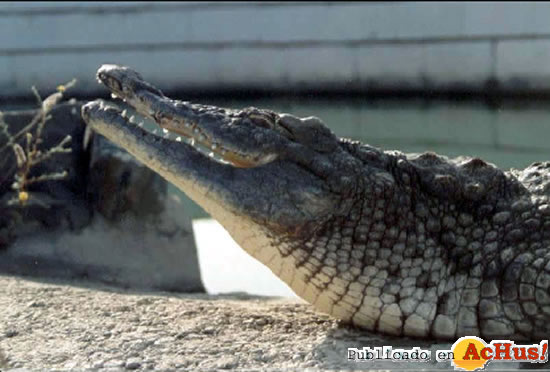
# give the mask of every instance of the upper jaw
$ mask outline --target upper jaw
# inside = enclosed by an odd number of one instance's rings
[[[98,70],[96,76],[98,81],[107,87],[115,97],[120,98],[132,106],[143,115],[150,116],[150,112],[147,108],[147,104],[156,100],[164,96],[162,92],[144,80],[139,73],[127,67],[110,64],[104,64]]]
[[[266,133],[265,129],[251,123],[237,111],[222,109],[213,106],[197,105],[186,102],[176,101],[166,98],[161,91],[144,81],[138,73],[128,68],[115,65],[102,65],[97,73],[98,80],[108,88],[116,98],[120,98],[135,109],[138,113],[151,119],[163,129],[188,138],[216,154],[236,167],[247,168],[261,166],[276,160],[281,149],[281,145],[285,142],[284,138],[274,133]]]

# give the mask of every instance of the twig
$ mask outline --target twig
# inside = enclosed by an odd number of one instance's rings
[[[63,171],[61,172],[45,174],[44,174],[37,177],[32,177],[27,179],[26,181],[26,185],[29,185],[38,182],[40,182],[52,180],[61,180],[67,177],[68,173],[67,171]]]
[[[57,86],[58,92],[52,94],[43,100],[35,87],[32,87],[32,92],[36,97],[39,107],[38,111],[29,124],[12,136],[9,131],[8,127],[0,113],[0,134],[6,137],[6,143],[0,146],[0,169],[4,169],[7,162],[12,157],[8,154],[4,154],[7,149],[11,149],[15,158],[15,166],[9,166],[7,172],[1,172],[7,176],[1,178],[0,186],[15,172],[12,189],[18,192],[18,198],[21,205],[25,204],[29,197],[27,190],[28,186],[40,182],[65,179],[68,175],[67,171],[48,173],[37,176],[30,177],[31,170],[34,166],[47,160],[56,154],[71,152],[70,143],[72,139],[70,135],[65,136],[59,143],[43,152],[38,147],[43,142],[42,137],[43,131],[47,121],[51,119],[50,111],[58,104],[63,97],[63,92],[76,84],[76,78],[64,85]],[[25,141],[24,148],[19,144],[19,140],[25,134]],[[34,135],[31,131],[35,129]]]
[[[71,135],[67,135],[61,142],[44,153],[42,153],[39,150],[33,160],[32,158],[31,164],[34,165],[44,161],[51,157],[55,154],[60,153],[71,153],[71,148],[63,147],[70,143],[72,139]]]

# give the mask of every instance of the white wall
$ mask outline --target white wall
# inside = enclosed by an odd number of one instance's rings
[[[550,3],[418,3],[357,2],[293,3],[251,3],[102,2],[16,3],[0,3],[0,96],[29,94],[31,84],[47,91],[73,77],[78,77],[80,89],[98,89],[93,75],[101,63],[128,64],[164,89],[222,89],[226,87],[261,87],[271,89],[286,89],[346,86],[362,89],[377,87],[444,87],[458,84],[481,88],[491,77],[510,88],[550,89]]]

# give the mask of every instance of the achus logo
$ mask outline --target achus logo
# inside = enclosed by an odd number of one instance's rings
[[[516,345],[513,341],[507,340],[493,340],[489,344],[479,337],[471,336],[466,336],[458,339],[452,346],[451,351],[453,356],[451,362],[452,366],[457,370],[473,371],[478,370],[482,370],[490,361],[494,360],[502,362],[515,362],[519,361],[535,363],[544,363],[548,361],[548,340],[542,340],[539,344],[523,345]]]

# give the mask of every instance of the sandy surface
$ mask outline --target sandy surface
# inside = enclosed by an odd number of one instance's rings
[[[0,276],[0,369],[93,370],[194,370],[225,369],[322,370],[340,368],[352,369],[411,368],[449,369],[449,364],[374,362],[357,363],[346,359],[348,347],[393,345],[402,347],[447,348],[449,344],[432,344],[415,340],[385,338],[339,325],[337,321],[316,312],[308,305],[297,300],[234,295],[219,296],[165,293],[138,293],[95,284],[73,282],[39,281],[23,278]],[[501,367],[518,368],[517,362]]]

